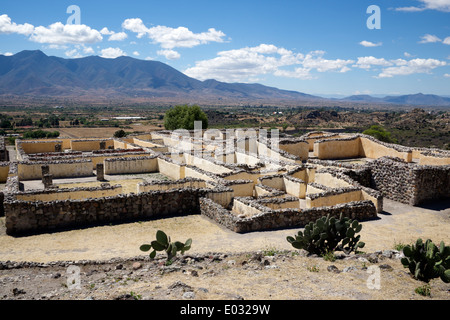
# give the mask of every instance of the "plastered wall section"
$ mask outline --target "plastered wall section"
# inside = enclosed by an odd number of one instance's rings
[[[86,151],[100,150],[100,144],[101,142],[105,142],[105,148],[108,149],[108,147],[114,147],[114,141],[111,139],[107,140],[71,140],[71,149],[74,151],[83,151],[88,152]]]
[[[286,193],[293,196],[303,199],[305,198],[306,194],[307,187],[307,183],[303,181],[299,181],[296,179],[289,179],[288,177],[284,177],[283,179]]]
[[[105,174],[111,175],[120,174],[128,174],[151,173],[158,172],[158,162],[157,158],[153,157],[147,157],[137,158],[129,157],[131,158],[113,159],[105,159],[104,164],[104,170]]]
[[[37,202],[38,201],[49,202],[54,201],[77,200],[82,200],[92,198],[92,199],[105,197],[109,197],[118,195],[122,193],[122,187],[117,185],[112,188],[94,190],[90,189],[82,190],[60,190],[53,192],[47,193],[25,194],[20,194],[16,195],[16,199],[23,201]]]
[[[319,207],[334,206],[338,204],[342,204],[357,201],[363,200],[361,194],[361,190],[353,190],[355,191],[350,191],[337,194],[325,194],[315,199],[311,199],[310,197],[306,197],[306,207],[308,208]]]
[[[158,167],[158,171],[162,174],[175,180],[178,180],[183,179],[186,177],[185,172],[186,166],[175,163],[164,159],[159,157],[160,158],[157,158]]]
[[[83,161],[73,161],[49,163],[44,162],[22,163],[18,163],[18,175],[20,180],[40,180],[42,177],[42,165],[48,165],[50,170],[49,173],[55,178],[87,177],[92,176],[93,174],[92,165],[92,161],[88,160]]]
[[[309,144],[306,142],[301,142],[284,144],[280,142],[279,148],[284,151],[294,155],[301,158],[303,160],[308,160],[309,154]]]
[[[369,158],[376,159],[380,158],[384,156],[396,157],[401,159],[407,162],[412,162],[412,152],[401,152],[378,143],[366,138],[362,137],[360,138],[361,146],[361,152],[360,156]]]
[[[330,140],[318,141],[314,143],[314,155],[320,159],[339,159],[352,158],[359,157],[361,153],[360,150],[360,141],[359,136],[355,138],[350,140]]]
[[[234,199],[232,211],[237,215],[241,215],[247,217],[251,217],[262,213],[261,211],[256,208],[249,205],[240,201],[239,199]]]
[[[58,143],[62,145],[62,141],[38,141],[33,140],[33,142],[20,141],[21,146],[24,152],[27,154],[44,153],[55,152],[55,147]],[[16,143],[16,148],[17,146],[17,141]]]
[[[5,183],[7,181],[9,173],[9,162],[2,162],[4,163],[0,163],[0,183]]]

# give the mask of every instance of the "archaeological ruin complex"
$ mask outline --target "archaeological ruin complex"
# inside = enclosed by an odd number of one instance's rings
[[[299,137],[247,129],[241,130],[176,131],[162,131],[130,136],[122,139],[92,139],[16,140],[15,157],[10,157],[3,142],[0,146],[0,179],[3,186],[0,214],[4,216],[7,234],[15,236],[63,230],[115,223],[121,223],[181,215],[199,214],[235,232],[240,233],[291,227],[300,227],[325,215],[345,216],[360,220],[375,219],[383,210],[383,198],[389,199],[414,206],[450,196],[450,152],[436,149],[413,148],[381,142],[368,135],[319,132],[311,132]]]

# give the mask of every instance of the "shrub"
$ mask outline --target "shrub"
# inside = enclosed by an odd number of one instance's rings
[[[382,127],[378,125],[374,125],[368,129],[363,132],[363,134],[369,135],[374,137],[380,141],[382,141],[388,143],[399,143],[396,139],[391,137],[391,133],[387,131]]]
[[[415,244],[404,246],[403,251],[405,257],[401,259],[401,262],[405,268],[407,267],[415,279],[428,282],[432,279],[440,277],[445,283],[450,283],[450,247],[445,245],[443,241],[440,244],[439,248],[429,239],[424,242],[419,238]]]
[[[178,251],[179,251],[183,254],[191,248],[192,239],[188,239],[184,244],[178,241],[172,243],[171,240],[163,231],[157,231],[156,236],[156,240],[151,242],[150,244],[145,244],[141,245],[140,250],[146,252],[153,250],[149,255],[151,259],[154,259],[157,251],[166,251],[168,261],[175,257]]]
[[[416,293],[423,296],[431,296],[431,288],[429,284],[423,286],[415,288],[415,293]]]
[[[298,233],[295,237],[287,237],[287,241],[296,249],[304,249],[312,254],[325,255],[329,252],[338,251],[342,251],[349,253],[365,246],[365,242],[360,242],[360,235],[356,236],[362,229],[362,225],[355,221],[341,215],[339,219],[329,216],[318,219],[315,223],[311,222],[305,226],[304,232],[300,231]]]

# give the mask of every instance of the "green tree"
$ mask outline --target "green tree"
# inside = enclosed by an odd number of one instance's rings
[[[4,129],[8,129],[12,128],[12,126],[11,122],[7,119],[2,119],[0,123],[0,128]]]
[[[382,127],[378,125],[373,125],[368,129],[363,132],[363,134],[369,135],[374,137],[379,140],[388,143],[397,143],[398,141],[394,138],[391,137],[391,132],[387,131]]]
[[[208,120],[207,115],[203,112],[199,106],[195,105],[191,106],[185,105],[175,107],[171,109],[166,112],[164,125],[167,130],[175,130],[179,129],[194,130],[194,125],[195,121],[202,121],[202,129],[208,129]]]
[[[124,130],[119,130],[115,132],[114,135],[115,138],[121,138],[126,137],[127,134],[126,133]]]

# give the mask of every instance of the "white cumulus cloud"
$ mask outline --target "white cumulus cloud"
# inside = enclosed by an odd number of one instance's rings
[[[111,48],[102,49],[101,51],[101,55],[99,55],[103,58],[114,59],[118,57],[124,56],[128,56],[127,55],[122,49],[118,48],[114,48],[110,47]]]
[[[441,61],[434,59],[415,59],[407,61],[399,59],[392,62],[396,65],[384,69],[378,76],[378,78],[391,78],[395,76],[409,75],[413,74],[422,73],[431,73],[432,70],[438,67],[442,67],[447,65],[446,61]]]
[[[247,82],[257,78],[262,75],[271,75],[279,77],[284,77],[302,79],[313,79],[312,71],[323,72],[346,72],[351,70],[348,66],[356,61],[350,60],[336,59],[332,60],[324,58],[325,51],[314,51],[305,55],[301,53],[295,53],[284,48],[280,48],[273,45],[262,44],[255,47],[249,47],[219,52],[215,58],[196,62],[195,66],[189,68],[184,72],[190,76],[202,80],[214,78],[221,81],[232,82]]]
[[[157,54],[163,56],[165,56],[166,59],[171,60],[176,60],[180,58],[181,56],[177,51],[171,50],[165,49],[167,50],[161,50],[157,51]]]
[[[29,40],[39,43],[54,44],[62,45],[60,44],[75,44],[94,43],[102,41],[103,38],[100,32],[85,25],[65,25],[60,22],[57,22],[47,27],[40,26],[35,28]]]
[[[118,32],[120,33],[115,33],[110,36],[108,40],[109,41],[122,41],[128,38],[128,35],[124,32]]]
[[[365,57],[359,57],[354,67],[356,67],[364,69],[371,69],[373,65],[374,66],[389,66],[393,65],[393,63],[386,60],[387,59],[381,58],[376,58],[372,56],[367,56]]]
[[[279,48],[273,45],[262,44],[255,47],[249,47],[219,52],[215,58],[196,62],[195,66],[184,70],[186,74],[197,79],[204,80],[213,78],[220,81],[235,82],[246,82],[260,75],[275,74],[279,76],[300,77],[293,71],[278,70],[279,67],[299,64],[304,55],[297,55],[290,51],[283,48]]]
[[[20,34],[28,36],[33,33],[34,29],[33,25],[27,23],[23,24],[18,24],[14,23],[8,15],[4,14],[0,16],[0,34],[14,34],[12,33]]]
[[[359,44],[365,47],[377,47],[382,45],[382,43],[381,42],[377,43],[374,43],[369,41],[363,40],[365,41],[361,41]]]
[[[159,45],[164,49],[172,49],[182,47],[187,48],[191,48],[202,44],[206,44],[210,42],[224,42],[224,38],[226,35],[221,31],[211,28],[207,32],[195,33],[184,27],[173,28],[159,25],[151,28],[147,28],[141,19],[137,18],[127,19],[123,22],[122,27],[127,30],[137,33],[137,37],[140,38],[146,36]]]
[[[432,43],[441,42],[442,40],[436,36],[435,35],[427,34],[421,37],[422,40],[418,43]]]
[[[421,4],[422,5],[418,6],[400,7],[395,9],[396,11],[413,12],[417,12],[427,10],[434,10],[446,12],[450,12],[450,0],[418,0]]]
[[[306,68],[311,69],[315,69],[319,72],[326,72],[331,71],[344,73],[345,72],[350,71],[349,64],[352,64],[356,61],[352,60],[348,60],[338,59],[332,60],[324,59],[323,56],[326,52],[318,50],[307,54],[301,64]]]

